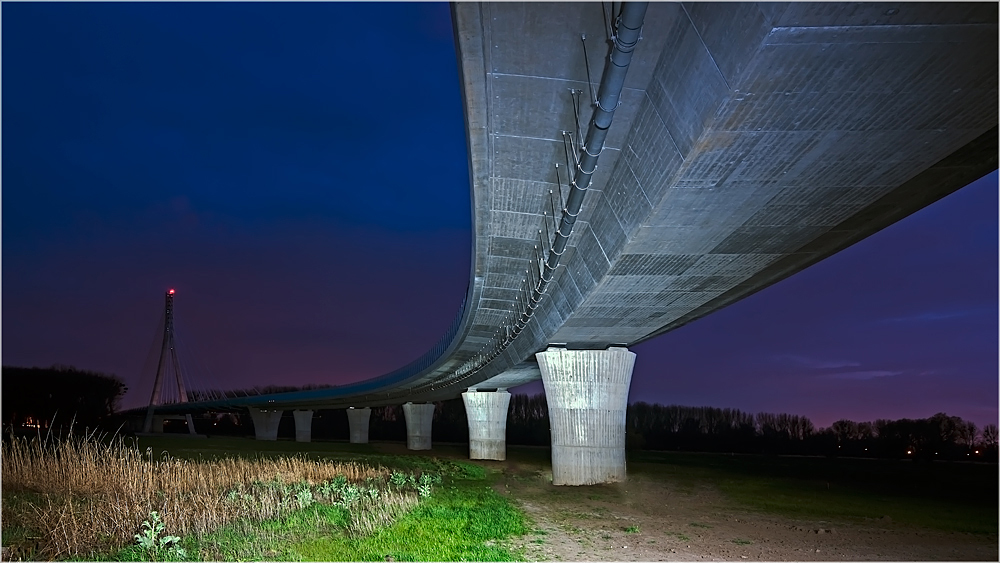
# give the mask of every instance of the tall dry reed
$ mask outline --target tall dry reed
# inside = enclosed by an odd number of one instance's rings
[[[153,510],[159,512],[169,535],[203,534],[235,521],[261,521],[302,506],[302,488],[319,485],[340,476],[353,483],[385,482],[388,470],[351,463],[336,463],[310,460],[301,456],[252,459],[229,458],[204,461],[181,460],[165,456],[158,459],[119,438],[106,443],[92,438],[83,439],[29,440],[14,438],[4,442],[2,450],[2,488],[5,501],[15,498],[17,502],[3,502],[3,519],[33,531],[39,540],[31,556],[51,559],[114,549],[133,543],[133,537]],[[383,522],[416,503],[416,494],[386,492],[377,506],[355,511],[351,527],[361,531]]]

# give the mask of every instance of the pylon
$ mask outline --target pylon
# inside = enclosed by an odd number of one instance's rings
[[[187,402],[187,395],[180,372],[180,366],[177,357],[174,334],[173,313],[173,301],[175,290],[170,288],[165,295],[165,318],[164,335],[154,385],[143,428],[143,432],[148,433],[152,431],[154,407],[161,404],[161,396],[167,361],[171,361],[178,391],[180,403]],[[185,415],[190,435],[195,433],[193,420],[190,414]]]

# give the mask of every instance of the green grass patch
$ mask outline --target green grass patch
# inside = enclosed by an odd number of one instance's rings
[[[631,534],[639,533],[640,531],[640,526],[636,525],[632,525],[624,528],[624,532]]]
[[[467,481],[456,481],[431,497],[391,526],[367,537],[355,538],[324,536],[311,538],[294,546],[303,560],[350,561],[383,561],[387,558],[406,561],[456,561],[463,560],[496,561],[523,560],[523,554],[511,551],[497,543],[508,537],[527,533],[528,529],[520,512],[506,499],[496,493],[482,481]]]
[[[749,540],[737,538],[730,541],[738,545],[751,545],[753,542]]]
[[[697,528],[710,528],[713,526],[705,524],[697,522],[690,522],[689,526]]]
[[[523,535],[529,531],[522,514],[506,499],[494,492],[484,480],[450,479],[414,509],[389,526],[368,535],[357,537],[346,532],[350,514],[346,508],[317,504],[281,518],[258,523],[238,523],[199,538],[185,536],[178,545],[186,551],[186,558],[165,550],[153,555],[135,545],[109,556],[94,555],[90,560],[144,561],[151,560],[227,560],[380,561],[391,559],[399,561],[517,561],[525,559],[523,552],[506,548],[501,544],[509,537]]]

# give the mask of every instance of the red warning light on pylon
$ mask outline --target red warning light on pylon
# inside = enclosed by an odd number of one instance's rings
[[[174,289],[170,289],[167,293],[172,295],[176,292],[175,291]]]

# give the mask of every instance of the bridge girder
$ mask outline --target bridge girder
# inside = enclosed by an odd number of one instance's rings
[[[385,376],[353,385],[222,402],[302,408],[358,407],[453,398],[469,387],[509,387],[539,378],[533,355],[551,344],[586,350],[633,345],[681,326],[788,277],[997,169],[998,28],[996,3],[835,4],[831,3],[651,3],[598,168],[553,281],[523,331],[478,371],[468,370],[509,324],[540,242],[538,232],[561,206],[548,194],[566,193],[566,149],[564,131],[580,131],[589,115],[590,74],[599,74],[609,50],[602,4],[592,3],[457,3],[452,6],[467,124],[473,210],[473,263],[466,303],[448,334],[424,358]],[[579,113],[572,90],[583,92]]]

